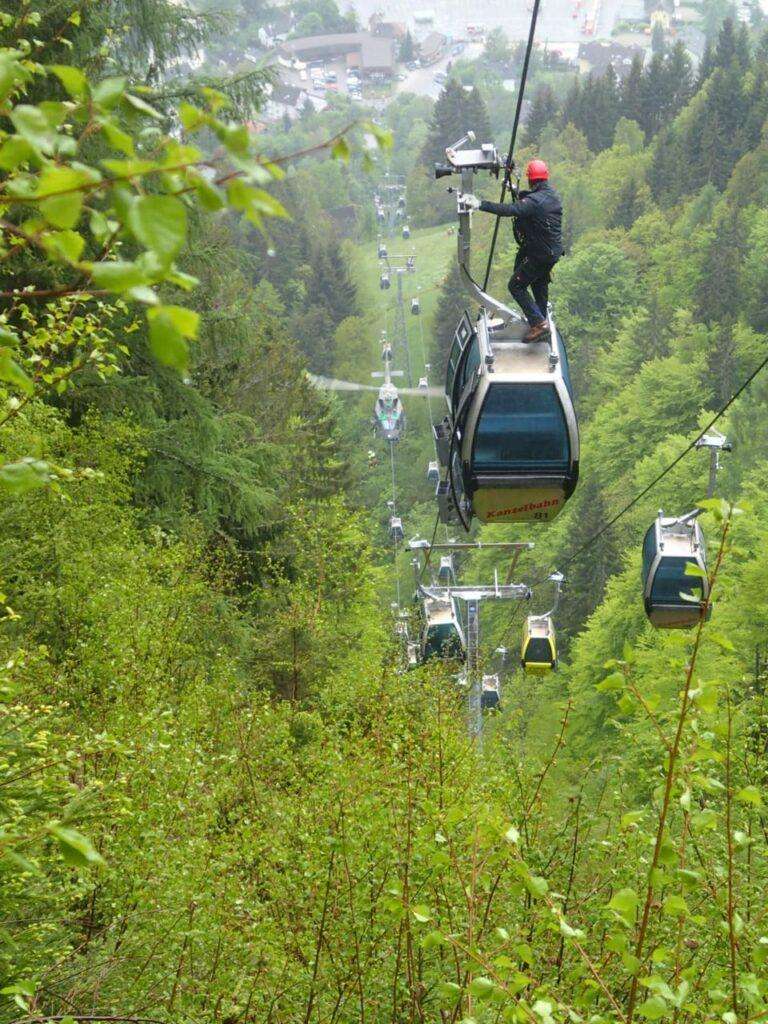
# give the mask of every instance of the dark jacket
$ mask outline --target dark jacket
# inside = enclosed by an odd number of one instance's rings
[[[480,210],[502,216],[515,218],[515,233],[524,255],[533,259],[556,260],[565,253],[562,242],[562,204],[559,196],[547,181],[536,183],[531,191],[520,191],[516,201],[512,203],[499,203],[482,201]]]

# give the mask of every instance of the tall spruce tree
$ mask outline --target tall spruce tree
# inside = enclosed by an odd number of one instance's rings
[[[714,70],[715,66],[714,48],[708,40],[699,63],[696,81],[696,88],[699,89],[703,85]]]
[[[470,129],[474,131],[479,141],[490,137],[490,124],[486,108],[481,95],[476,88],[467,89],[454,79],[450,79],[440,94],[435,104],[429,127],[429,132],[420,156],[421,163],[430,169],[435,162],[444,161],[446,147],[452,144]]]
[[[547,84],[538,87],[534,95],[526,123],[526,140],[528,144],[538,145],[543,131],[554,121],[557,114],[557,102],[553,89]]]
[[[643,58],[638,54],[634,54],[629,72],[621,84],[620,91],[620,107],[622,116],[637,123],[645,130],[644,116],[642,95],[643,91]]]
[[[644,206],[637,181],[631,177],[622,182],[617,203],[612,215],[611,226],[629,229],[637,218],[643,211]]]

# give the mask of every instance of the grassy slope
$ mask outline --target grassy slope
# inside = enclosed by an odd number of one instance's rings
[[[441,285],[454,251],[455,236],[448,236],[444,227],[414,231],[408,241],[396,237],[386,240],[390,254],[415,254],[417,273],[403,275],[407,327],[414,385],[423,374],[432,342],[433,320]],[[431,531],[436,513],[431,486],[426,479],[427,462],[434,457],[430,431],[427,403],[423,397],[405,396],[404,403],[407,419],[406,435],[395,448],[397,509],[403,519],[406,537]],[[362,383],[372,383],[370,372],[381,369],[380,338],[385,326],[393,343],[395,369],[405,369],[401,348],[396,343],[396,322],[397,292],[395,279],[387,292],[379,288],[380,273],[376,241],[368,241],[352,248],[350,262],[358,293],[363,329],[367,340],[365,364],[345,369],[348,377]],[[361,460],[369,447],[379,455],[379,467],[364,472],[361,500],[372,511],[374,536],[381,544],[382,559],[388,559],[386,525],[389,512],[385,504],[391,495],[391,471],[388,446],[382,441],[374,440],[370,422],[375,395],[370,392],[358,396],[348,395],[343,400],[349,414],[346,421],[353,436],[358,435]],[[409,556],[403,551],[400,560],[400,576],[405,585],[404,599],[410,588]],[[410,315],[410,301],[415,294],[419,296],[422,311],[419,317]],[[443,414],[442,402],[438,399],[431,399],[433,417]],[[431,380],[433,387],[441,381]]]

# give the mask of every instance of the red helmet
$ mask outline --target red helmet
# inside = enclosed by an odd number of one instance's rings
[[[529,162],[526,169],[526,176],[530,182],[548,180],[549,174],[547,165],[542,159],[534,159]]]

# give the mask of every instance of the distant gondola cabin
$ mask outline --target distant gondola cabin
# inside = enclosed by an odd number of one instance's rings
[[[645,611],[652,624],[658,628],[692,628],[701,620],[704,609],[708,608],[709,584],[706,565],[706,551],[704,537],[698,522],[698,510],[681,517],[665,517],[661,511],[646,533],[644,540],[642,572]]]
[[[528,616],[524,629],[521,651],[521,664],[526,672],[543,674],[555,669],[557,665],[556,639],[554,626],[551,615]]]

